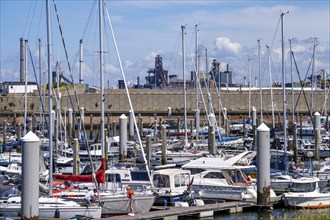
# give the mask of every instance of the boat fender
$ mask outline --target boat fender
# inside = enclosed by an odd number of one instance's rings
[[[57,209],[55,210],[55,214],[54,218],[60,218],[60,213],[59,209]]]

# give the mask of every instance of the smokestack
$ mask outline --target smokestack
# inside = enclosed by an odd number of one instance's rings
[[[84,40],[80,39],[80,53],[79,68],[79,84],[82,84],[83,80],[83,72],[82,68],[83,58],[83,41]]]
[[[23,38],[20,38],[20,82],[24,82],[24,49]]]

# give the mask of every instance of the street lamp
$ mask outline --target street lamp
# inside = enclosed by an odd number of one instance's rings
[[[313,174],[312,171],[313,173],[312,168],[313,170],[312,165],[312,157],[314,156],[312,151],[308,151],[307,153],[307,157],[309,157],[310,165],[310,176],[313,176]]]

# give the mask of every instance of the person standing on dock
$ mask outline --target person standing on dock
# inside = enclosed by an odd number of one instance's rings
[[[126,188],[127,192],[127,196],[129,199],[129,211],[128,215],[131,216],[135,216],[134,205],[134,193],[132,189],[128,186]]]

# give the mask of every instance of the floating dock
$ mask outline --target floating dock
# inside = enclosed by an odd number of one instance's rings
[[[213,217],[215,212],[220,212],[235,213],[242,212],[244,208],[250,208],[256,204],[252,202],[225,202],[223,203],[209,204],[201,206],[183,207],[171,207],[167,210],[164,209],[155,211],[151,211],[147,213],[143,213],[135,214],[135,216],[122,215],[120,216],[113,216],[109,218],[102,218],[104,219],[119,220],[150,219],[155,219],[174,220],[180,217],[185,216],[190,216],[199,218],[206,217]]]

